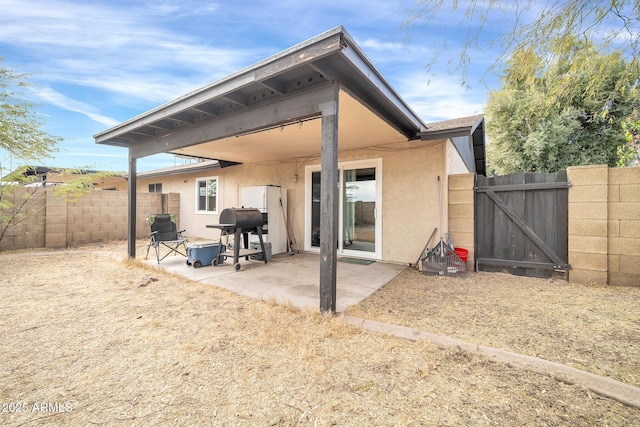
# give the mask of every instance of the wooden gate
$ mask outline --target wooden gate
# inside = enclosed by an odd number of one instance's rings
[[[538,277],[549,277],[556,272],[564,273],[570,266],[568,262],[568,189],[569,185],[566,170],[554,174],[520,173],[488,178],[481,176],[477,176],[476,197],[476,263],[478,271],[494,271],[507,269],[514,274]]]

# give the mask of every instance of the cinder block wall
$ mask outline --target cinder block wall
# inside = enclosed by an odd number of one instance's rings
[[[569,262],[573,268],[569,271],[569,281],[579,283],[607,283],[611,285],[630,286],[640,286],[640,168],[616,168],[610,169],[606,166],[583,166],[568,168],[568,178],[572,185],[569,190]]]
[[[604,165],[574,167],[568,168],[567,173],[571,185],[569,189],[568,228],[569,262],[572,267],[569,271],[569,281],[577,283],[607,283],[611,285],[630,286],[640,286],[640,168],[609,168]],[[449,198],[448,231],[452,234],[455,245],[469,249],[468,271],[473,271],[475,207],[474,202],[475,174],[449,175]]]
[[[169,193],[167,194],[162,194],[165,199],[163,203],[163,209],[164,209],[163,213],[175,213],[177,222],[179,228],[186,228],[181,224],[180,211],[180,193]]]
[[[28,219],[15,226],[11,226],[0,244],[0,250],[14,250],[30,248],[63,248],[82,244],[126,239],[128,231],[128,193],[119,191],[94,191],[76,200],[71,200],[64,196],[57,196],[54,189],[47,189],[33,198],[25,209]],[[161,213],[174,213],[179,216],[180,195],[176,193],[165,194],[147,193],[137,193],[137,207],[136,230],[138,239],[149,235],[149,226],[146,219],[150,214]],[[28,189],[20,188],[11,193],[12,203],[20,203]]]
[[[474,249],[475,241],[474,231],[475,211],[475,173],[464,174],[450,175],[448,178],[448,232],[451,234],[454,245],[469,250],[467,265],[467,271],[474,271],[474,259],[475,253]]]
[[[570,167],[567,171],[568,178],[571,185],[568,196],[568,260],[571,267],[569,271],[569,281],[580,283],[596,282],[601,283],[608,283],[608,168],[605,164],[598,166],[590,166]]]
[[[631,168],[617,168],[609,170],[608,179],[608,199],[609,203],[608,214],[608,268],[609,272],[608,280],[611,285],[634,286],[640,286],[640,167]]]
[[[7,204],[8,208],[4,213],[8,215],[12,215],[12,210],[21,205],[26,201],[27,203],[22,207],[16,223],[10,226],[0,242],[0,251],[5,250],[39,248],[44,247],[44,234],[43,234],[45,219],[46,193],[43,188],[26,188],[20,187],[8,192],[0,193],[0,201]],[[31,197],[27,197],[34,192],[36,193]]]

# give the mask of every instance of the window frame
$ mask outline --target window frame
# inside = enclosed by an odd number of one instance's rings
[[[148,185],[149,189],[149,193],[162,193],[162,184],[161,182],[159,183],[152,183]],[[160,191],[156,191],[159,189],[160,189]],[[153,186],[153,190],[152,192],[152,188]]]
[[[216,215],[219,211],[220,189],[220,180],[218,176],[212,176],[208,177],[200,177],[195,179],[195,210],[196,214]],[[200,210],[200,182],[208,182],[210,181],[216,181],[215,205],[214,209],[210,211],[209,201],[209,197],[205,194],[206,200],[206,205],[207,210]]]

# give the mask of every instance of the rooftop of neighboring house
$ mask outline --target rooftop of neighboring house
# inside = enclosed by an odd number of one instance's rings
[[[58,168],[54,167],[27,165],[19,168],[11,172],[2,178],[4,182],[26,183],[42,183],[48,185],[56,185],[68,182],[83,176],[94,176],[98,179],[113,178],[123,178],[127,175],[123,172],[111,172],[101,171],[83,168]]]

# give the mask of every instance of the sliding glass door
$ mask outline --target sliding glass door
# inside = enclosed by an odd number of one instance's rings
[[[337,244],[338,251],[342,254],[377,259],[381,258],[381,217],[380,213],[381,199],[381,159],[364,161],[339,163],[339,198],[340,202],[339,211],[339,238]],[[307,250],[318,250],[320,245],[320,173],[319,166],[311,166],[307,168],[306,210],[306,234]]]

